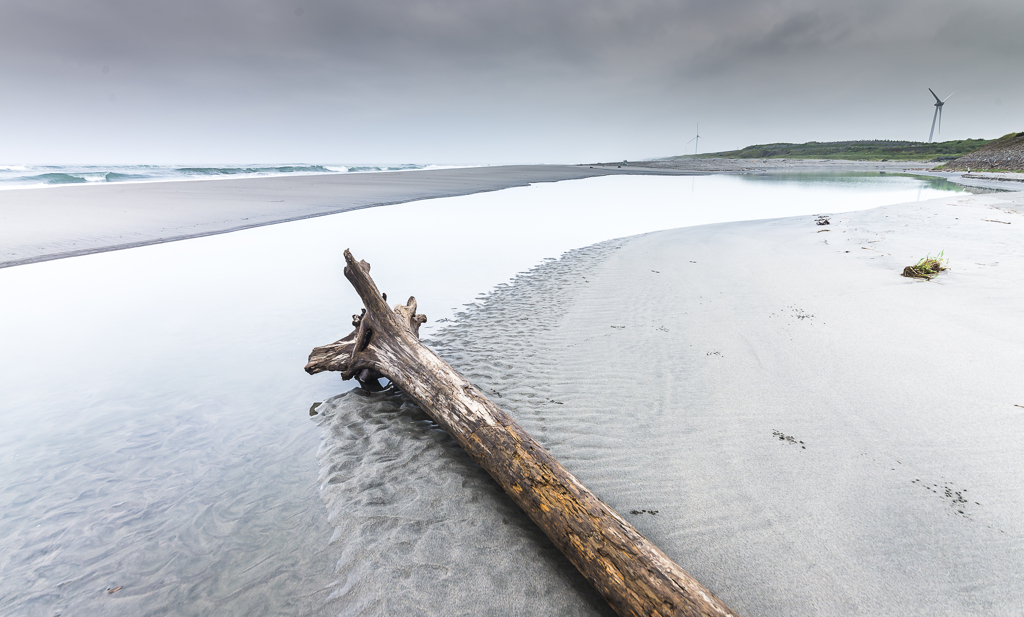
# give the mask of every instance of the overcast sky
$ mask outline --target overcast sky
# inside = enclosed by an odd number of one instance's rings
[[[933,109],[929,86],[942,97],[956,91],[945,107],[941,138],[993,137],[1024,129],[1024,8],[1022,0],[847,0],[841,1],[681,0],[305,0],[290,2],[267,0],[0,0],[0,164],[49,163],[449,163],[572,162],[644,158],[682,154],[699,121],[702,151],[733,149],[754,143],[877,138],[927,140]]]

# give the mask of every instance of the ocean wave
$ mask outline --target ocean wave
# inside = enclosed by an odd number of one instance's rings
[[[128,182],[179,181],[219,178],[266,177],[272,176],[353,173],[366,173],[446,168],[438,165],[408,164],[386,165],[353,165],[297,164],[257,165],[220,166],[100,165],[61,165],[40,166],[0,165],[0,189],[37,188],[70,184]]]
[[[134,174],[115,172],[107,172],[104,176],[104,181],[109,182],[124,182],[144,180],[152,178],[154,176],[142,174]]]
[[[55,172],[34,175],[30,179],[41,183],[50,185],[63,184],[72,184],[87,183],[86,178],[65,173]]]
[[[191,175],[217,176],[222,175],[259,174],[317,173],[331,173],[330,169],[321,165],[289,165],[287,166],[249,167],[180,167],[175,170],[181,173]]]
[[[348,167],[348,172],[369,172],[392,171],[418,170],[428,167],[423,165],[405,164],[400,165],[386,165],[374,166],[370,165],[360,166],[352,166]]]

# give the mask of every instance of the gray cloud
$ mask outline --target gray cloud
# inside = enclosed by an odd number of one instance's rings
[[[0,105],[0,127],[18,140],[0,145],[0,160],[164,159],[389,161],[490,162],[636,157],[677,153],[697,120],[707,128],[709,146],[720,150],[760,141],[878,137],[922,138],[930,113],[926,87],[962,90],[947,111],[947,137],[981,136],[1021,129],[1022,86],[1013,77],[1024,58],[1018,35],[1024,26],[1024,7],[1016,0],[989,0],[965,5],[950,1],[863,2],[691,0],[501,2],[460,0],[341,1],[183,0],[174,3],[119,0],[7,0],[0,8],[0,83],[8,95]]]

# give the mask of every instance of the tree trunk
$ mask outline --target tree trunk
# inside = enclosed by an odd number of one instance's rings
[[[501,486],[605,598],[620,615],[642,616],[659,615],[717,616],[736,615],[729,608],[593,494],[515,422],[466,379],[419,341],[418,331],[426,316],[416,314],[415,297],[391,310],[369,275],[370,265],[364,261],[356,262],[347,249],[345,275],[361,298],[366,308],[352,319],[356,330],[336,343],[313,349],[305,369],[309,374],[340,370],[344,379],[356,378],[364,387],[378,385],[375,379],[384,376],[414,401],[454,438]]]

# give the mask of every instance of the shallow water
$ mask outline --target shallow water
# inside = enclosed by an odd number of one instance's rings
[[[566,250],[637,233],[705,223],[844,211],[938,196],[941,191],[912,177],[828,177],[606,177],[377,208],[228,234],[0,270],[0,462],[0,614],[379,614],[441,610],[504,614],[520,611],[573,614],[605,610],[569,566],[449,442],[413,411],[397,406],[388,424],[365,412],[346,411],[347,425],[339,427],[337,411],[309,420],[308,408],[351,387],[334,375],[307,376],[302,370],[309,349],[347,334],[348,318],[360,305],[341,274],[343,248],[372,263],[376,282],[395,299],[414,293],[431,321],[422,331],[455,360],[472,345],[517,345],[513,332],[471,343],[456,329],[437,331],[481,293]],[[481,525],[493,521],[487,546],[447,544],[462,526]],[[547,444],[565,438],[564,429],[537,427]],[[403,554],[417,555],[417,568],[398,569]],[[462,356],[466,372],[488,371]],[[379,541],[395,554],[369,553]],[[380,514],[396,503],[401,515]],[[524,400],[544,394],[523,390]]]

